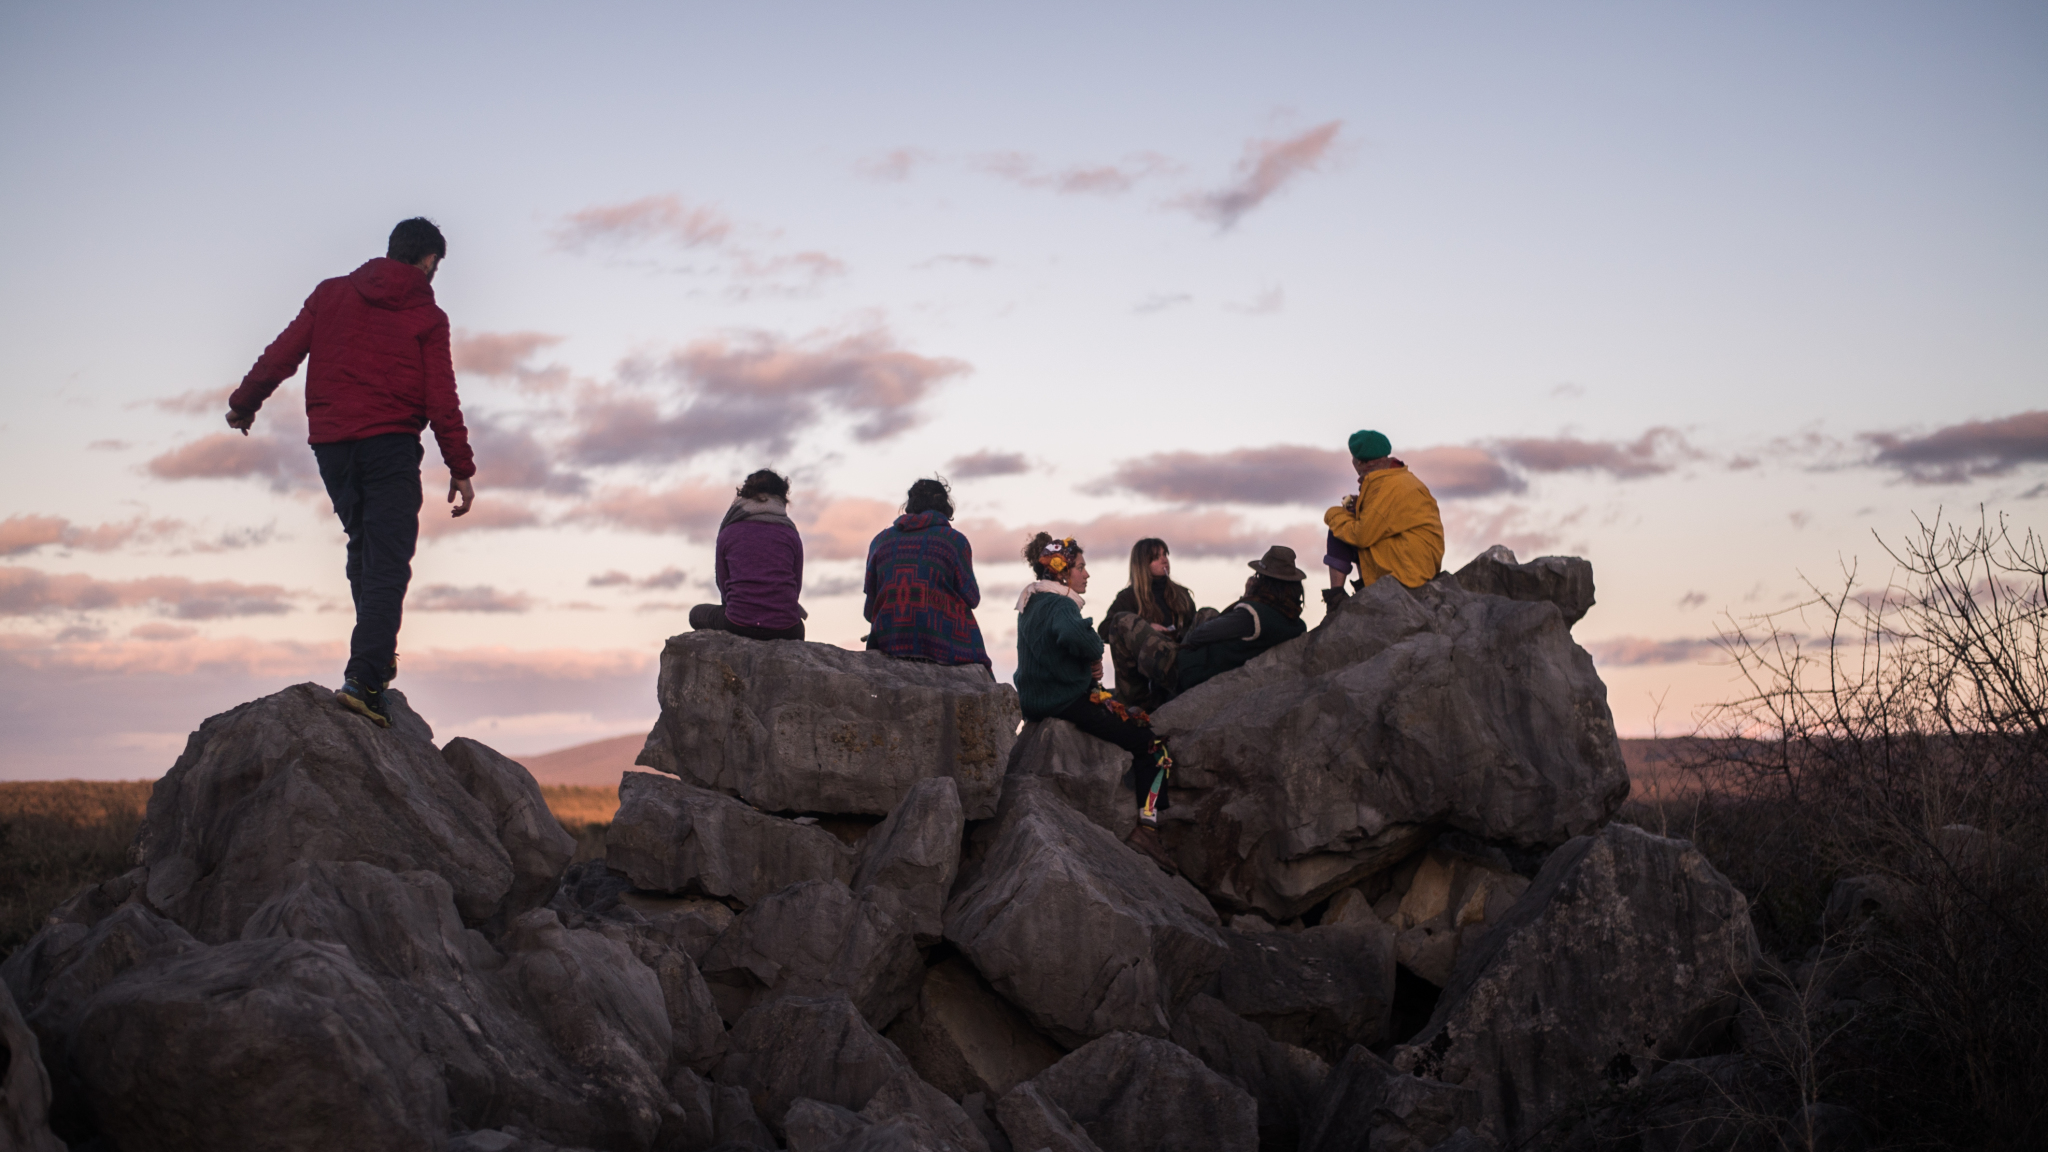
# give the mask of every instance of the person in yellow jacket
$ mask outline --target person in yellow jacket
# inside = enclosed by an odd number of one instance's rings
[[[1346,598],[1341,586],[1355,564],[1361,588],[1391,574],[1407,587],[1417,587],[1438,574],[1446,546],[1439,508],[1427,486],[1392,455],[1390,440],[1378,431],[1362,430],[1349,437],[1348,445],[1360,483],[1358,494],[1327,510],[1324,518],[1329,530],[1324,561],[1331,573],[1330,586],[1323,594],[1326,611],[1332,611]]]

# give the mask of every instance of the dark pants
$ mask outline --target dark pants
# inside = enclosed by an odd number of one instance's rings
[[[357,614],[345,676],[366,688],[380,688],[387,682],[395,662],[396,641],[418,536],[422,491],[420,468],[424,450],[416,434],[388,433],[359,440],[313,445],[321,477],[347,537],[345,570]]]
[[[1094,702],[1085,696],[1052,717],[1070,722],[1083,732],[1130,752],[1132,756],[1131,781],[1142,813],[1150,790],[1159,774],[1153,751],[1157,739],[1148,721],[1142,722],[1127,716],[1121,716],[1104,704]],[[1168,806],[1165,786],[1161,783],[1156,807],[1163,809]]]
[[[693,630],[718,630],[757,640],[803,640],[805,636],[804,622],[800,620],[790,628],[778,630],[747,626],[730,621],[721,604],[701,604],[692,608],[689,615],[689,624]]]
[[[1359,550],[1354,546],[1330,533],[1326,537],[1326,552],[1324,563],[1326,567],[1347,574],[1359,563]]]

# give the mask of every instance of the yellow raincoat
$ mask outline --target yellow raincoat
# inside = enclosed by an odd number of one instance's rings
[[[1361,480],[1355,513],[1337,505],[1327,510],[1324,521],[1334,536],[1358,548],[1361,578],[1368,586],[1390,572],[1405,586],[1417,587],[1438,574],[1446,546],[1439,507],[1425,484],[1403,465],[1369,472]]]

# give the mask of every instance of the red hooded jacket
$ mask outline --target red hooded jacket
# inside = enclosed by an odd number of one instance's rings
[[[427,276],[421,269],[389,258],[375,258],[348,275],[320,282],[295,319],[266,349],[228,401],[231,410],[253,414],[282,381],[292,376],[310,352],[312,359],[305,388],[311,445],[356,440],[384,433],[418,433],[431,424],[443,458],[455,478],[469,478],[475,471],[452,368],[449,318],[436,304]]]

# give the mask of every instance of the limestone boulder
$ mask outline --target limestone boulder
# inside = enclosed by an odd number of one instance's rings
[[[1218,975],[1218,997],[1229,1010],[1264,1029],[1274,1040],[1310,1050],[1333,1062],[1355,1044],[1375,1045],[1386,1041],[1394,997],[1396,956],[1394,933],[1385,925],[1374,922],[1309,928],[1300,932],[1274,931],[1253,934],[1226,929],[1230,952]]]
[[[872,1124],[912,1114],[936,1133],[968,1152],[988,1152],[987,1144],[959,1105],[919,1078],[901,1052],[863,1019],[858,1010],[845,998],[784,997],[749,1011],[731,1031],[729,1051],[715,1074],[719,1085],[742,1091],[774,1134],[786,1138],[788,1112],[800,1098],[855,1111]]]
[[[447,879],[463,919],[479,924],[516,906],[514,866],[498,835],[499,814],[464,788],[463,778],[430,744],[401,726],[380,729],[336,704],[329,689],[303,683],[208,719],[189,739],[183,754],[154,788],[138,843],[151,905],[208,944],[236,939],[246,918],[273,895],[289,865],[300,860],[363,861],[394,872],[431,871]]]
[[[701,969],[723,1016],[733,1023],[758,1005],[786,996],[845,996],[871,1024],[885,1029],[911,1002],[923,967],[910,927],[896,919],[883,904],[834,880],[808,880],[791,886],[755,904],[737,917],[705,956]]]
[[[915,783],[895,810],[863,840],[861,862],[851,885],[857,893],[870,898],[912,933],[919,945],[936,944],[943,934],[943,910],[959,870],[964,821],[956,784],[951,778],[937,777]]]
[[[1130,753],[1086,734],[1069,722],[1057,719],[1027,721],[1011,749],[1006,769],[1006,779],[1032,778],[1041,782],[1070,807],[1122,840],[1136,824],[1137,806],[1134,790],[1126,778],[1130,767]]]
[[[1038,780],[1012,780],[997,819],[979,829],[945,914],[945,933],[999,994],[1020,1009],[1039,1031],[1060,1044],[1076,1045],[1117,1030],[1167,1036],[1175,1012],[1219,967],[1228,951],[1213,907],[1185,881],[1165,876],[1154,864],[1078,813]]]
[[[1244,1089],[1256,1103],[1261,1148],[1294,1148],[1318,1105],[1330,1068],[1321,1058],[1305,1049],[1273,1040],[1265,1030],[1235,1014],[1214,996],[1196,995],[1176,1018],[1171,1039],[1214,1071]]]
[[[39,1042],[21,1014],[12,996],[0,991],[0,1147],[12,1152],[64,1152],[66,1145],[50,1129],[51,1081],[41,1058]]]
[[[1403,1072],[1477,1090],[1492,1134],[1510,1146],[1529,1139],[1547,1123],[1608,1085],[1627,1088],[1665,1062],[1693,1055],[1716,1037],[1739,1003],[1739,988],[1753,972],[1758,952],[1745,898],[1689,842],[1662,838],[1629,825],[1613,824],[1553,851],[1527,892],[1475,948],[1460,957],[1429,1024],[1411,1042],[1395,1049],[1393,1064]]]
[[[608,868],[627,877],[636,889],[729,898],[748,905],[800,881],[814,879],[851,880],[855,861],[852,852],[836,837],[816,825],[775,816],[721,793],[685,784],[667,776],[629,771],[620,782],[620,806],[607,833],[606,860]]]
[[[1508,870],[1506,860],[1493,861],[1435,846],[1397,868],[1397,877],[1371,912],[1394,932],[1395,955],[1399,963],[1439,988],[1447,984],[1458,956],[1475,947],[1488,929],[1501,920],[1528,888],[1530,879]]]
[[[1112,1033],[1080,1047],[1029,1083],[1047,1100],[1055,1104],[1101,1148],[1123,1152],[1173,1152],[1194,1147],[1218,1152],[1254,1152],[1258,1147],[1257,1105],[1245,1090],[1209,1068],[1193,1055],[1167,1040],[1125,1032]]]
[[[918,781],[939,775],[954,778],[967,819],[986,819],[995,811],[1002,773],[1021,715],[1013,687],[997,683],[983,665],[938,666],[818,643],[756,641],[709,630],[671,637],[663,653],[657,694],[662,712],[637,762],[695,785],[736,796],[765,811],[887,815]]]
[[[321,1148],[439,1152],[449,1128],[448,1108],[434,1058],[422,1047],[373,979],[358,968],[342,946],[269,938],[204,948],[132,970],[83,1004],[71,1044],[72,1060],[100,1131],[115,1147],[136,1150]]]
[[[1332,1071],[1299,1146],[1302,1152],[1431,1152],[1470,1127],[1481,1123],[1483,1102],[1477,1089],[1400,1073],[1383,1059],[1361,1046],[1352,1048]]]
[[[1013,1149],[1040,1149],[1044,1152],[1102,1152],[1101,1148],[1065,1110],[1051,1100],[1031,1081],[1017,1086],[997,1103],[997,1118]]]
[[[1580,621],[1595,602],[1592,565],[1579,557],[1543,556],[1528,562],[1518,562],[1513,551],[1495,544],[1456,572],[1455,579],[1465,591],[1523,601],[1551,603],[1557,607],[1567,627]]]
[[[1063,1051],[1039,1034],[1022,1014],[992,991],[969,963],[955,955],[926,970],[913,1005],[887,1032],[922,1078],[949,1096],[959,1100],[976,1093],[997,1101],[1019,1083],[1032,1078],[1063,1056]]]
[[[1399,863],[1444,827],[1529,849],[1551,847],[1603,825],[1627,795],[1628,779],[1600,678],[1553,605],[1468,592],[1447,575],[1411,591],[1389,577],[1360,592],[1311,632],[1185,693],[1154,713],[1154,726],[1168,737],[1177,763],[1177,788],[1162,834],[1184,874],[1213,899],[1234,910],[1254,909],[1279,922],[1294,919],[1341,890]]]
[[[442,747],[442,757],[454,771],[464,790],[483,804],[494,820],[497,840],[506,853],[514,873],[513,884],[500,910],[506,917],[548,904],[575,851],[576,843],[551,812],[537,782],[523,766],[472,738],[456,737]]]

